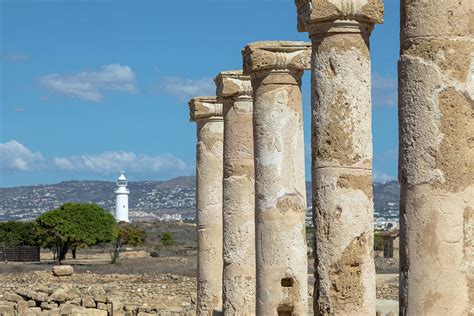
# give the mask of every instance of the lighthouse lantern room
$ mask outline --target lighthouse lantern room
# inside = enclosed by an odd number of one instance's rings
[[[123,170],[117,181],[117,187],[115,190],[116,198],[116,202],[115,217],[118,222],[122,221],[129,222],[129,215],[128,196],[130,192],[127,187],[127,182]]]

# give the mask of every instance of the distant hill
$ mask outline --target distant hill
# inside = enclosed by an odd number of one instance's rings
[[[67,181],[56,184],[27,186],[8,188],[0,188],[0,220],[19,219],[25,220],[36,218],[39,214],[57,207],[66,202],[89,202],[97,204],[112,212],[115,207],[114,182],[100,181]],[[157,215],[168,214],[180,214],[184,217],[194,217],[195,209],[195,176],[185,176],[163,181],[147,181],[129,182],[128,186],[130,190],[129,203],[132,217],[152,218]],[[374,199],[375,209],[382,213],[387,209],[398,209],[399,184],[395,181],[384,183],[374,183]],[[311,183],[306,182],[308,207],[311,207]]]
[[[110,211],[115,210],[115,199],[114,190],[116,186],[115,182],[99,181],[67,181],[56,184],[27,186],[8,188],[0,188],[0,220],[17,219],[31,219],[48,210],[54,209],[66,202],[87,202],[94,203]],[[145,213],[154,214],[193,213],[195,208],[195,177],[188,176],[175,178],[167,181],[149,181],[129,182],[128,186],[130,190],[129,205],[131,211],[140,211],[141,215],[147,217]]]

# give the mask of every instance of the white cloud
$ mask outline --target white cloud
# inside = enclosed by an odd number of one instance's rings
[[[179,98],[180,100],[185,101],[193,97],[198,96],[202,96],[215,95],[216,89],[215,84],[212,78],[190,79],[178,77],[165,77],[161,79],[158,87],[158,91],[166,93]]]
[[[99,71],[83,72],[71,75],[50,74],[40,77],[40,83],[49,90],[68,96],[77,98],[88,101],[98,102],[103,98],[102,91],[107,90],[120,91],[130,93],[137,93],[136,80],[136,76],[132,69],[128,66],[124,66],[117,64],[111,64],[102,67]]]
[[[131,173],[148,175],[151,174],[157,174],[169,176],[175,176],[190,173],[194,170],[193,166],[187,164],[182,160],[171,154],[162,154],[153,156],[122,151],[112,151],[106,152],[96,155],[89,155],[87,154],[63,157],[45,158],[38,152],[33,152],[25,146],[15,140],[4,143],[0,143],[0,169],[12,172],[30,172],[40,170],[53,170],[65,172],[70,172],[78,174],[85,173],[103,175],[111,175],[123,170]]]
[[[6,143],[0,143],[0,168],[9,171],[29,171],[36,170],[44,166],[44,160],[45,160],[41,154],[37,152],[33,152],[29,149],[20,143],[15,140],[13,140]]]
[[[396,78],[390,77],[392,76],[383,75],[376,73],[372,73],[372,95],[373,105],[376,107],[390,107],[397,106],[398,98],[397,83]]]
[[[17,52],[6,52],[1,54],[1,58],[6,61],[12,63],[17,63],[27,61],[29,60],[29,55],[23,53]]]
[[[373,182],[384,183],[388,181],[396,180],[396,178],[395,177],[384,172],[383,171],[373,170]]]
[[[178,172],[189,171],[189,168],[185,162],[178,158],[170,154],[164,154],[155,156],[151,156],[129,152],[119,151],[112,151],[94,155],[82,155],[66,157],[57,157],[52,160],[55,167],[63,171],[84,172],[90,172],[103,175],[114,174],[122,170],[135,173],[149,173]]]

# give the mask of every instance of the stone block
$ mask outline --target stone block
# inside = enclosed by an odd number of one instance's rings
[[[80,292],[76,289],[67,289],[59,288],[54,291],[48,299],[48,302],[55,301],[60,303],[72,300],[78,297],[80,297]]]
[[[77,308],[77,306],[69,303],[65,303],[60,305],[60,309],[61,315],[67,314],[65,315],[71,315],[72,310],[75,308]]]
[[[61,265],[59,266],[54,266],[52,271],[54,276],[69,276],[73,274],[74,272],[73,267],[69,265]]]
[[[36,301],[39,302],[47,302],[49,295],[47,293],[39,292],[32,292],[31,294],[31,298]]]
[[[36,301],[35,301],[31,299],[32,300],[29,300],[26,302],[29,308],[30,307],[36,307]]]
[[[48,303],[43,301],[40,305],[41,309],[45,310],[49,310],[51,309],[51,305]]]
[[[50,286],[44,285],[39,285],[36,289],[37,291],[45,293],[49,295],[51,295],[53,293],[54,289],[49,287]],[[18,291],[17,292],[19,295]]]
[[[28,308],[26,312],[26,315],[30,316],[31,315],[40,315],[41,313],[41,308],[39,307],[30,307],[32,308]]]
[[[296,0],[295,2],[297,7],[298,15],[298,31],[302,32],[307,31],[319,24],[329,23],[335,21],[341,21],[354,20],[372,24],[379,23],[383,23],[383,18],[384,8],[382,0],[348,0],[344,1],[332,0]]]
[[[31,306],[29,306],[29,304],[25,301],[21,301],[23,302],[18,302],[16,308],[18,315],[21,315],[26,314],[27,311],[29,307],[36,307],[36,303],[35,301],[35,305]],[[0,314],[1,316],[1,311]]]
[[[88,308],[94,308],[96,307],[96,303],[92,297],[90,296],[86,296],[82,298],[82,306]]]
[[[20,296],[16,294],[12,293],[6,293],[3,295],[3,299],[10,302],[22,302],[23,300],[24,299]]]
[[[107,316],[107,311],[87,308],[76,306],[74,307],[73,307],[68,315],[77,316]]]
[[[99,302],[97,302],[97,309],[103,310],[106,311],[108,310],[107,305],[107,304]]]
[[[20,295],[21,296],[25,299],[31,299],[32,297],[32,291],[31,291],[27,289],[21,288],[16,290],[16,294]]]
[[[107,298],[106,296],[101,294],[98,294],[94,296],[94,300],[97,302],[103,303],[107,303]]]
[[[0,305],[0,315],[5,316],[15,316],[15,311],[13,306],[7,305],[2,305],[4,304]]]

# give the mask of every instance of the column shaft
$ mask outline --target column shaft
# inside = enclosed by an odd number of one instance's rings
[[[312,165],[313,191],[313,207],[315,234],[315,276],[314,309],[316,315],[340,314],[365,315],[375,314],[375,271],[373,255],[373,229],[372,156],[370,63],[368,40],[369,34],[358,33],[331,33],[313,37],[312,58],[312,102],[313,106],[312,137],[313,160]]]
[[[255,314],[255,213],[254,182],[253,139],[252,111],[253,102],[251,97],[237,97],[224,102],[224,156],[223,211],[224,247],[223,306],[225,315],[250,315]]]
[[[474,315],[474,26],[474,2],[469,0],[423,1],[401,0],[401,54],[399,64],[399,179],[401,186],[400,315]]]
[[[375,270],[373,254],[373,237],[372,146],[371,117],[371,90],[369,37],[374,25],[383,22],[383,0],[347,0],[343,1],[317,0],[295,0],[298,13],[298,30],[308,32],[312,41],[312,156],[313,216],[315,231],[315,266],[314,315],[375,315]]]
[[[243,50],[244,72],[251,75],[254,101],[253,130],[254,135],[256,248],[257,277],[256,311],[257,315],[308,315],[307,292],[307,253],[305,220],[306,210],[306,197],[304,163],[304,150],[301,81],[303,70],[309,68],[310,60],[310,44],[303,42],[296,42],[274,41],[275,42],[258,42],[247,45]]]
[[[197,223],[198,245],[197,297],[197,315],[213,315],[222,311],[222,274],[223,266],[222,249],[223,245],[222,240],[223,233],[222,224],[222,189],[223,167],[223,133],[222,104],[215,104],[215,98],[195,98],[190,101],[191,113],[191,119],[196,121],[197,125],[196,173]]]
[[[307,315],[307,257],[305,225],[306,197],[304,167],[304,151],[302,105],[300,82],[302,73],[281,72],[269,74],[260,84],[254,85],[254,117],[256,201],[256,244],[257,266],[257,315],[266,315]]]

